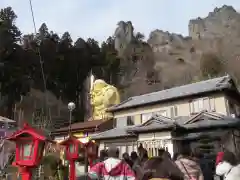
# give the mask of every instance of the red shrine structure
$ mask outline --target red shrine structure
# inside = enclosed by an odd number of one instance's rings
[[[16,143],[16,161],[12,164],[19,167],[21,175],[22,175],[22,180],[31,180],[31,178],[32,174],[31,169],[38,166],[41,160],[46,142],[54,142],[47,138],[43,133],[38,130],[31,127],[26,123],[25,123],[23,128],[15,132],[10,136],[5,139],[12,141]]]

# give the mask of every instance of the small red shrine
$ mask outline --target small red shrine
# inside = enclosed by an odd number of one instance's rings
[[[40,131],[31,127],[26,123],[25,123],[23,128],[15,132],[10,136],[5,139],[12,141],[16,143],[16,160],[13,164],[20,167],[20,170],[22,175],[22,179],[25,180],[30,180],[31,178],[31,168],[38,166],[42,157],[44,149],[44,147],[47,141],[49,141],[54,142],[49,139]]]

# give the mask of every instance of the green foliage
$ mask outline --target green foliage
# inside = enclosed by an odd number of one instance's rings
[[[22,94],[24,95],[28,90],[29,86],[28,85],[29,81],[28,80],[28,62],[24,63],[24,58],[25,54],[22,48],[18,44],[20,39],[21,33],[15,24],[16,15],[10,7],[0,10],[0,19],[2,20],[0,23],[0,61],[2,65],[1,68],[0,78],[1,84],[1,95],[5,96],[7,100],[6,99],[5,105],[7,108],[7,110],[10,117],[13,113],[11,112],[14,101],[19,99]]]
[[[43,165],[44,171],[44,175],[47,177],[57,177],[55,178],[53,179],[59,179],[59,174],[58,169],[60,169],[61,163],[60,164],[60,159],[56,156],[52,154],[48,154],[44,156],[41,163]]]
[[[76,102],[76,110],[74,115],[76,119],[83,120],[85,110],[84,109],[84,98],[80,98],[84,90],[83,84],[91,69],[98,78],[102,78],[110,83],[117,84],[117,74],[119,70],[119,61],[114,46],[114,40],[111,36],[100,47],[97,41],[91,38],[86,41],[79,37],[74,43],[69,32],[65,32],[60,38],[57,33],[50,31],[45,23],[41,25],[36,35],[28,34],[21,36],[21,33],[15,24],[15,21],[17,17],[13,10],[9,7],[7,8],[0,10],[0,17],[3,21],[0,22],[0,65],[1,71],[0,75],[1,85],[0,91],[2,95],[6,96],[7,101],[4,104],[5,108],[7,106],[8,111],[5,115],[11,118],[12,114],[13,105],[20,99],[21,95],[28,93],[30,88],[35,88],[44,91],[44,87],[42,75],[42,70],[40,64],[40,59],[42,63],[46,81],[47,90],[51,91],[59,98],[67,102],[72,101]]]
[[[59,158],[52,154],[48,154],[44,156],[42,160],[42,164],[45,166],[46,166],[51,169],[56,170],[60,160]]]
[[[200,61],[200,67],[201,73],[204,79],[205,78],[212,78],[221,75],[223,72],[223,66],[221,62],[221,60],[216,54],[208,53],[207,54],[203,54]]]

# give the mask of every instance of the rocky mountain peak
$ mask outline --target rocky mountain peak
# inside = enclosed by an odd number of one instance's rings
[[[216,7],[213,12],[210,12],[207,17],[203,18],[198,17],[198,18],[190,20],[189,23],[189,36],[190,36],[194,39],[200,39],[217,38],[229,35],[229,33],[232,33],[230,29],[233,29],[240,28],[235,26],[239,26],[240,14],[231,6],[223,5],[225,6],[223,6],[219,8]]]
[[[183,39],[182,35],[177,34],[173,33],[169,33],[168,31],[163,31],[158,29],[153,31],[152,31],[149,36],[148,43],[152,45],[164,45],[169,44],[174,41],[182,41]]]
[[[213,13],[217,14],[218,13],[237,13],[237,11],[232,7],[234,6],[223,5],[222,7],[218,8],[216,7],[213,12]]]

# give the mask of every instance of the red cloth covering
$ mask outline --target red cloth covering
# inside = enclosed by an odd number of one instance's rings
[[[88,158],[90,168],[92,168],[94,165],[94,160],[92,158]]]
[[[217,154],[216,161],[216,165],[218,165],[221,161],[222,163],[224,152],[218,152]]]
[[[134,173],[128,164],[123,161],[113,158],[109,158],[103,162],[100,162],[95,165],[90,169],[89,173],[90,177],[92,176],[99,177],[103,177],[104,179],[113,180],[117,179],[120,180],[136,180],[135,174]]]

